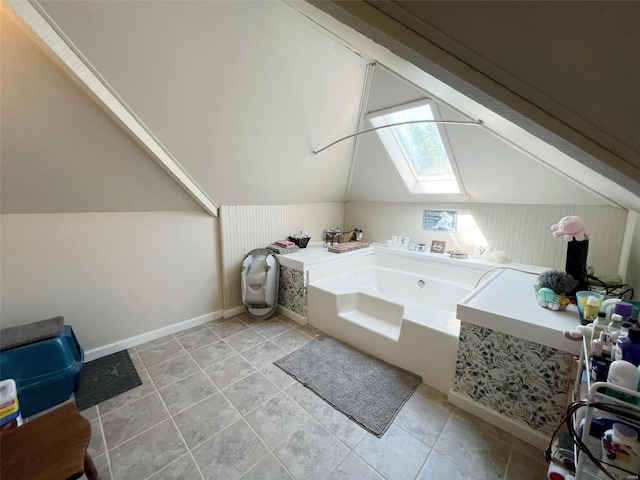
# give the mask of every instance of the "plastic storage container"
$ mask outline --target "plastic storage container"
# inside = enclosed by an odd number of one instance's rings
[[[75,336],[71,327],[67,325],[61,335],[0,352],[0,380],[12,378],[16,381],[22,417],[25,418],[54,406],[67,400],[78,387],[79,373],[84,363],[84,353]]]

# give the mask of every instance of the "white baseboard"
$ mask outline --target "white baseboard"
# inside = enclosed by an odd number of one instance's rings
[[[290,319],[295,321],[305,326],[308,322],[307,317],[302,316],[278,304],[276,311]]]
[[[229,318],[246,312],[247,311],[244,305],[240,305],[242,306],[235,307],[231,309],[224,310],[223,314],[223,318]]]
[[[187,320],[135,336],[97,348],[85,351],[85,362],[97,359],[113,353],[139,345],[173,333],[204,324],[210,321],[223,318],[223,311],[213,312]]]
[[[473,400],[467,396],[451,389],[448,394],[448,401],[455,406],[499,428],[532,445],[541,450],[545,450],[548,446],[550,440],[550,436],[535,430],[523,423],[511,419]]]

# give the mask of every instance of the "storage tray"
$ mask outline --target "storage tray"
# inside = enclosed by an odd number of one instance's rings
[[[355,241],[353,242],[341,243],[335,246],[328,247],[328,251],[332,253],[343,253],[360,249],[365,248],[369,246],[369,242],[363,241],[359,242]]]

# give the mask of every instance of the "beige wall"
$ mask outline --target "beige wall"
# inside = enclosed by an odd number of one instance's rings
[[[83,348],[88,350],[220,310],[222,306],[219,254],[218,221],[206,214],[194,212],[171,212],[139,213],[32,214],[1,215],[1,315],[3,328],[23,324],[57,315],[64,315],[66,323],[72,326]]]
[[[324,229],[342,226],[344,217],[344,203],[316,203],[314,204],[243,206],[223,206],[220,210],[220,216],[223,252],[223,274],[225,293],[225,309],[231,309],[242,305],[240,282],[241,263],[247,253],[256,248],[262,248],[278,240],[284,239],[301,231],[311,236],[310,242],[323,241],[322,233]]]
[[[283,2],[163,1],[127,2],[93,2],[58,1],[39,3],[101,75],[217,205],[287,204],[342,201],[348,179],[353,142],[345,142],[317,159],[311,150],[353,131],[356,125],[367,61],[343,46],[338,39],[297,13],[293,7]]]
[[[589,248],[588,264],[594,267],[596,275],[609,275],[618,273],[627,215],[627,210],[605,206],[540,205],[470,204],[451,204],[350,202],[345,205],[345,228],[361,227],[367,239],[382,242],[394,235],[406,235],[413,241],[430,245],[432,240],[444,240],[447,248],[457,248],[472,254],[474,243],[484,241],[493,249],[505,251],[506,256],[513,262],[564,269],[566,260],[566,242],[553,236],[550,229],[551,225],[556,223],[565,215],[580,215],[591,232]],[[424,209],[452,209],[458,211],[458,231],[453,234],[422,231],[422,217]]]

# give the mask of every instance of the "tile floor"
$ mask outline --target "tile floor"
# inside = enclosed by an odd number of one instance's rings
[[[271,362],[312,340],[318,331],[309,326],[302,326],[280,315],[263,322],[241,315],[230,319],[222,319],[132,348],[130,352],[143,382],[141,386],[81,412],[91,422],[93,430],[90,452],[103,480],[130,479],[230,480],[269,479],[437,480],[484,479],[541,480],[547,477],[542,452],[447,403],[446,396],[422,384],[405,405],[387,432],[379,439],[368,433],[276,367]]]

